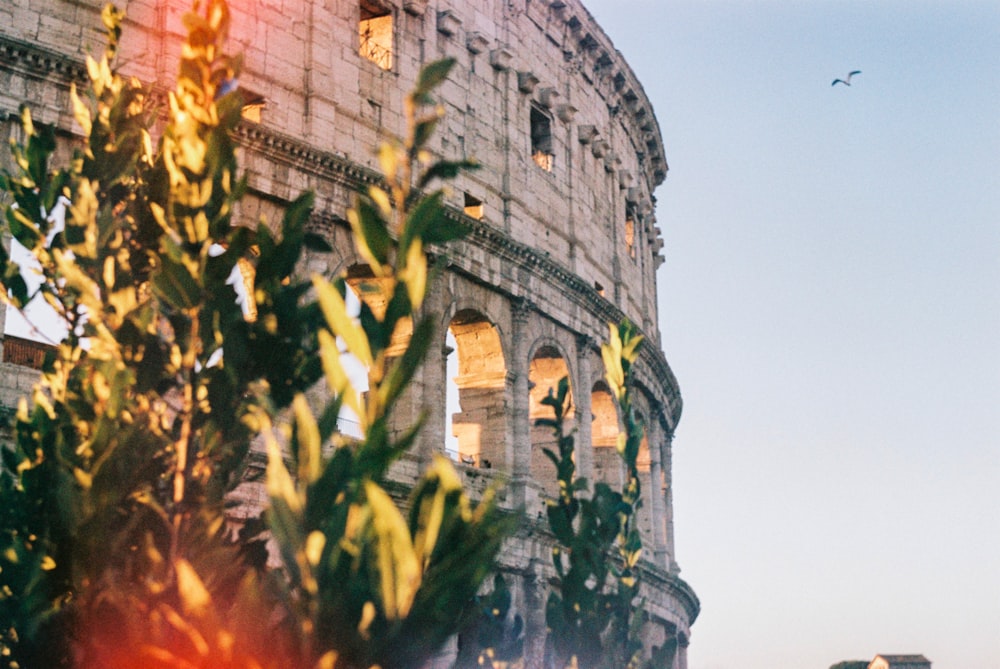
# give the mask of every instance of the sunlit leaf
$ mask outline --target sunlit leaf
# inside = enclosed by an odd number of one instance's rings
[[[355,356],[363,365],[370,366],[372,362],[371,351],[363,330],[358,326],[348,314],[346,304],[343,297],[330,282],[316,275],[313,279],[313,285],[317,292],[319,304],[328,325],[335,335],[341,337],[344,342],[348,352]]]
[[[397,620],[407,616],[420,583],[420,564],[412,546],[407,525],[398,509],[386,492],[368,480],[364,485],[365,499],[371,510],[371,527],[375,562],[372,566],[377,573],[382,606],[385,616],[390,620]]]
[[[178,592],[183,610],[186,615],[200,617],[206,613],[211,604],[212,598],[204,583],[190,563],[184,559],[179,559],[174,562],[174,567],[177,580]]]
[[[363,426],[365,415],[362,411],[359,397],[341,361],[341,353],[333,336],[324,330],[320,330],[318,334],[320,345],[320,353],[324,371],[330,390],[340,397],[342,402],[361,418]]]
[[[303,393],[297,393],[293,401],[293,409],[295,417],[295,437],[297,442],[298,478],[300,482],[308,484],[318,479],[322,471],[321,442],[319,430],[308,403]]]

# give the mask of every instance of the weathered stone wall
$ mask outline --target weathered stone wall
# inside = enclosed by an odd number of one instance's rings
[[[677,575],[672,526],[671,448],[682,406],[677,383],[659,347],[655,271],[662,260],[652,192],[667,174],[662,139],[652,108],[633,72],[579,0],[381,0],[392,21],[391,65],[387,70],[360,53],[361,2],[355,0],[262,0],[233,3],[232,49],[245,53],[241,87],[265,98],[258,122],[245,121],[238,132],[250,193],[238,212],[246,224],[278,220],[282,205],[306,188],[316,192],[317,206],[310,225],[333,245],[333,253],[309,253],[302,271],[363,276],[343,218],[354,191],[376,180],[374,145],[403,130],[403,98],[423,65],[446,55],[458,59],[451,78],[438,91],[446,110],[432,148],[447,158],[475,157],[484,167],[457,179],[448,198],[456,217],[472,202],[469,238],[432,252],[445,271],[428,298],[427,309],[441,315],[439,332],[409,394],[400,422],[407,425],[424,409],[430,417],[417,448],[392,471],[403,485],[455,433],[461,474],[476,495],[498,480],[506,483],[500,503],[525,515],[521,531],[505,545],[501,566],[511,577],[516,605],[526,616],[531,667],[540,665],[552,539],[543,520],[544,501],[554,493],[555,473],[539,449],[549,436],[532,428],[539,398],[565,373],[571,381],[579,471],[586,477],[617,484],[620,470],[613,447],[618,413],[604,385],[599,344],[607,335],[607,323],[629,317],[649,339],[636,368],[639,408],[648,428],[642,459],[644,501],[640,522],[646,547],[645,582],[652,644],[674,635],[682,642],[677,667],[684,667],[689,628],[698,613],[698,598]],[[0,119],[6,136],[17,131],[9,119],[27,101],[40,121],[56,124],[67,138],[74,132],[68,101],[69,83],[83,78],[83,54],[102,50],[101,0],[15,0],[0,7]],[[124,68],[161,92],[170,87],[181,43],[186,0],[129,0],[121,58]],[[35,372],[5,365],[0,373],[4,404],[29,387]],[[457,378],[448,379],[446,332],[454,334]],[[239,492],[250,505],[262,504],[261,490],[248,485]],[[460,406],[447,409],[446,388],[456,383]]]

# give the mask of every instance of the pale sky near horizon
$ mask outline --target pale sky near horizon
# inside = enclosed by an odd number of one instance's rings
[[[873,658],[876,653],[923,653],[937,669],[1000,669],[1000,220],[1000,3],[992,1],[866,0],[583,0],[641,80],[661,126],[670,172],[657,194],[666,261],[659,273],[660,322],[666,356],[678,377],[685,405],[674,443],[675,527],[678,562],[703,604],[692,630],[688,669],[824,669],[841,660]],[[850,88],[830,82],[860,69]]]

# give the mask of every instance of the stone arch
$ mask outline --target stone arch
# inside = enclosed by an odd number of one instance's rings
[[[478,310],[468,308],[457,311],[449,321],[446,340],[447,362],[447,433],[453,438],[458,460],[465,464],[486,468],[499,468],[509,471],[510,463],[507,454],[507,417],[506,406],[507,367],[499,330],[491,319]]]
[[[529,417],[531,429],[530,475],[533,481],[540,486],[544,494],[554,497],[558,492],[558,484],[554,465],[544,453],[545,447],[557,452],[558,447],[550,428],[535,426],[536,419],[554,417],[553,410],[540,402],[548,395],[550,388],[555,393],[560,379],[564,377],[570,378],[569,406],[564,418],[564,434],[568,434],[574,428],[573,389],[572,377],[567,359],[559,345],[552,341],[544,340],[535,344],[529,359]]]
[[[622,462],[616,448],[620,425],[619,417],[620,409],[607,383],[602,379],[594,383],[591,392],[591,411],[592,415],[591,432],[591,439],[593,450],[593,482],[603,482],[617,488],[621,485],[623,471]]]

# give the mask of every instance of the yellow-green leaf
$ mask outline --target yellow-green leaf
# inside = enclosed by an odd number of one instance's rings
[[[426,487],[430,494],[418,494],[418,498],[415,500],[417,519],[413,540],[414,549],[421,562],[422,567],[426,565],[432,554],[438,539],[445,513],[445,506],[448,495],[457,490],[461,490],[461,482],[449,461],[441,455],[437,455],[423,478],[421,488]]]
[[[364,487],[366,498],[371,510],[370,522],[374,540],[375,564],[377,571],[384,614],[390,621],[404,618],[409,612],[420,584],[421,576],[420,565],[412,544],[406,522],[390,496],[376,484],[367,480]]]
[[[321,440],[318,426],[306,399],[302,393],[297,393],[293,400],[293,406],[298,444],[298,473],[299,481],[305,483],[311,483],[317,480],[322,473]]]
[[[89,108],[83,103],[78,94],[75,83],[72,83],[70,92],[74,113],[74,118],[80,126],[85,136],[89,136],[91,133],[92,123]]]
[[[310,565],[314,567],[319,564],[326,542],[326,538],[324,534],[317,530],[315,530],[308,535],[304,551],[306,559]]]
[[[317,276],[312,279],[317,292],[319,304],[330,329],[344,341],[347,351],[354,355],[364,366],[371,366],[372,362],[371,351],[363,331],[348,314],[344,299],[333,285],[321,277]]]
[[[188,616],[202,617],[208,610],[211,604],[211,596],[204,583],[190,563],[183,559],[178,559],[174,563],[177,585],[183,611]]]
[[[407,250],[406,264],[405,268],[401,273],[401,279],[405,282],[411,305],[414,310],[418,309],[422,303],[426,291],[427,277],[427,261],[423,251],[422,242],[418,239],[414,239]]]
[[[341,353],[333,336],[325,330],[320,330],[318,334],[320,345],[320,355],[323,368],[330,390],[341,398],[342,402],[358,416],[362,422],[362,429],[366,426],[364,414],[361,410],[360,398],[341,362]]]
[[[371,186],[369,189],[369,195],[374,203],[375,203],[385,218],[391,218],[391,203],[389,195],[386,191],[376,186]]]
[[[294,483],[284,463],[279,445],[273,435],[265,434],[268,460],[266,470],[267,490],[270,497],[283,500],[290,510],[296,514],[301,512],[302,505]]]

